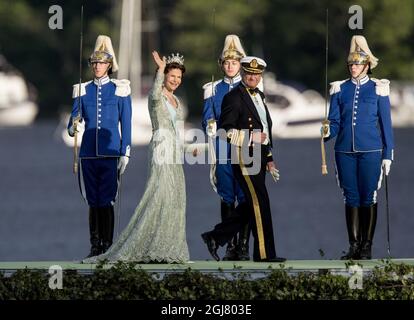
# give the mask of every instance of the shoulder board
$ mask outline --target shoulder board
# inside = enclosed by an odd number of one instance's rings
[[[372,78],[370,79],[376,83],[376,94],[380,96],[388,96],[390,93],[390,81],[387,79],[380,79]]]
[[[119,79],[111,79],[111,80],[116,86],[115,95],[123,97],[125,97],[131,94],[130,81],[125,79],[117,80]]]
[[[73,91],[72,98],[77,98],[79,95],[79,83],[73,85]],[[85,90],[86,85],[87,85],[92,82],[92,80],[87,82],[81,83],[80,97],[86,94],[86,88]]]
[[[341,91],[341,87],[340,89],[341,84],[342,84],[348,80],[350,79],[346,79],[346,80],[337,81],[333,82],[330,83],[331,86],[329,91],[330,95],[336,94],[337,93]]]
[[[204,91],[204,100],[210,98],[213,94],[214,90],[218,83],[219,83],[223,80],[218,80],[216,81],[207,83],[202,87]]]

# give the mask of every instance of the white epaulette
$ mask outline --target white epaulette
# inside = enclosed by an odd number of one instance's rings
[[[125,79],[117,80],[119,79],[111,79],[111,80],[116,86],[115,94],[116,96],[125,97],[131,94],[130,81]]]
[[[372,78],[370,79],[376,83],[376,94],[380,96],[388,96],[390,93],[390,81],[387,79],[380,79]]]
[[[77,98],[79,95],[79,83],[73,85],[73,91],[72,98]],[[87,82],[81,83],[81,89],[80,96],[82,96],[86,94],[86,88],[85,90],[86,85],[87,85],[92,82],[92,80]]]
[[[339,81],[335,81],[330,83],[331,86],[329,91],[330,95],[336,94],[337,93],[341,91],[341,87],[340,89],[341,84],[345,82],[350,79],[346,79],[346,80]]]
[[[211,82],[204,84],[202,88],[204,89],[204,100],[210,98],[213,94],[218,83],[219,83],[223,80],[218,80],[213,82]]]

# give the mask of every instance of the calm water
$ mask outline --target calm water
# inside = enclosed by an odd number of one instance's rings
[[[72,169],[72,149],[66,147],[56,135],[56,123],[41,123],[28,128],[0,128],[0,144],[1,148],[0,167],[0,261],[25,260],[74,260],[84,257],[89,251],[87,205],[82,201]],[[277,250],[279,255],[292,259],[321,259],[320,249],[324,252],[323,259],[336,259],[347,246],[347,239],[342,195],[336,183],[333,167],[332,145],[328,145],[328,176],[321,176],[319,140],[310,139],[296,140],[276,140],[276,158],[281,174],[281,179],[277,184],[268,178],[268,190],[270,195]],[[413,144],[414,128],[395,130],[396,149],[395,154],[396,160],[392,167],[389,182],[391,221],[391,248],[393,257],[414,257],[414,188]],[[208,177],[209,167],[205,165],[185,165],[187,189],[187,236],[192,260],[204,260],[210,257],[200,237],[201,233],[213,227],[220,217],[218,196],[211,189]],[[147,173],[147,147],[133,147],[132,156],[122,182],[120,230],[126,225],[143,192]],[[386,226],[385,197],[384,188],[379,191],[379,215],[373,250],[374,258],[386,257]]]

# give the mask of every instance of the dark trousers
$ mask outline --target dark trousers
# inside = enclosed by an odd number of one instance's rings
[[[351,207],[368,207],[375,203],[377,191],[380,185],[381,178],[381,172],[382,152],[378,151],[379,152],[359,152],[353,153],[335,152],[336,167],[341,188],[343,189],[346,204]]]
[[[90,207],[95,207],[95,208],[112,206],[115,202],[118,190],[118,171],[117,167],[118,163],[118,158],[114,157],[100,157],[102,158],[84,159],[80,159],[79,184],[82,196],[84,197]]]
[[[243,191],[246,198],[245,202],[240,204],[236,209],[236,214],[230,217],[224,221],[216,225],[211,234],[220,246],[224,246],[236,233],[240,231],[247,222],[251,223],[254,239],[254,249],[253,256],[254,260],[272,259],[276,257],[273,229],[269,198],[265,184],[266,166],[266,153],[262,150],[260,170],[257,174],[248,175],[244,175],[242,171],[245,171],[244,164],[242,163],[232,165],[234,175]]]

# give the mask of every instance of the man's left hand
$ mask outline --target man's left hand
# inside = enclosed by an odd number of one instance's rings
[[[275,167],[275,165],[273,161],[269,161],[266,166],[267,171],[271,174],[274,181],[277,182],[280,178],[279,170]]]

